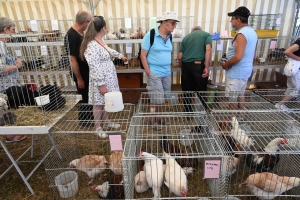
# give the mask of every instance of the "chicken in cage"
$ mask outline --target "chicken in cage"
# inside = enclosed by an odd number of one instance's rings
[[[168,118],[170,125],[163,125],[159,131],[153,129],[147,122],[151,116],[145,115],[134,115],[129,128],[124,149],[122,161],[125,195],[125,199],[146,199],[150,198],[173,199],[180,199],[200,197],[222,197],[226,196],[227,182],[228,177],[235,173],[237,163],[236,159],[229,156],[225,156],[223,147],[226,144],[219,140],[214,130],[216,124],[211,116],[203,115],[200,114],[196,116],[172,115],[163,115],[164,118]],[[218,165],[221,172],[217,171],[217,181],[205,180],[204,163],[208,162],[211,160],[224,161],[223,165]],[[187,124],[187,117],[193,118],[193,123]]]

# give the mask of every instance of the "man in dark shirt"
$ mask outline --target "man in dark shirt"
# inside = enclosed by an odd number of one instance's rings
[[[69,59],[73,74],[73,79],[76,85],[77,90],[78,94],[82,94],[82,99],[79,103],[79,108],[78,106],[79,114],[79,124],[84,126],[89,125],[87,122],[92,119],[92,106],[84,105],[88,103],[89,79],[89,67],[86,60],[82,61],[79,56],[80,48],[83,38],[84,32],[88,26],[89,22],[93,20],[92,16],[89,12],[85,11],[79,11],[76,15],[76,19],[74,24],[68,31],[64,39],[64,43],[66,52],[69,52]]]

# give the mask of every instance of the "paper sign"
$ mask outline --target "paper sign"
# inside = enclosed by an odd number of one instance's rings
[[[38,25],[37,20],[30,20],[30,25],[31,31],[38,31]]]
[[[21,57],[22,55],[21,50],[15,50],[15,53],[17,57]]]
[[[40,47],[41,49],[41,55],[45,55],[44,56],[48,55],[47,46],[42,46]]]
[[[111,151],[123,151],[122,140],[121,133],[117,134],[109,134],[109,138],[110,146]]]
[[[51,20],[52,31],[53,30],[59,30],[58,21],[59,20]]]
[[[281,24],[281,18],[277,18],[276,20],[276,24],[279,25]]]
[[[217,43],[217,51],[222,51],[223,49],[223,42],[225,41],[219,40]]]
[[[221,37],[228,37],[228,31],[227,30],[223,30],[221,33]]]
[[[277,42],[277,40],[271,40],[270,45],[269,49],[270,48],[271,49],[275,49]]]
[[[125,28],[128,29],[132,28],[131,22],[131,18],[125,18]]]
[[[204,178],[220,178],[220,168],[221,160],[205,160],[204,167]]]
[[[156,28],[157,24],[156,26],[157,22],[156,23],[157,18],[155,17],[151,17],[150,20],[150,29],[155,28]]]
[[[131,54],[132,52],[132,44],[130,43],[126,43],[126,52],[127,54]]]

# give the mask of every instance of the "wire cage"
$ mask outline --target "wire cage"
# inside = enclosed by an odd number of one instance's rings
[[[166,92],[163,94],[151,92],[145,92],[141,93],[141,96],[136,109],[136,114],[152,114],[154,113],[158,115],[179,115],[177,114],[189,115],[189,114],[193,115],[205,114],[206,112],[205,108],[203,104],[195,92],[184,91],[184,92],[179,91],[179,92],[173,91],[175,92]],[[153,105],[158,104],[155,106]]]
[[[15,20],[14,22],[16,26],[16,30],[17,34],[25,35],[24,39],[25,38],[29,41],[37,42],[37,37],[33,36],[29,37],[26,37],[26,34],[42,33],[46,33],[43,36],[45,37],[47,36],[46,32],[47,33],[50,34],[48,35],[55,34],[60,37],[54,37],[52,38],[58,40],[63,38],[65,34],[68,30],[73,24],[75,20]]]
[[[272,112],[279,111],[273,106],[275,105],[271,103],[267,100],[266,99],[250,90],[246,90],[242,96],[240,91],[233,91],[228,94],[228,95],[223,91],[212,90],[208,92],[198,92],[198,95],[202,98],[202,102],[205,102],[207,107],[208,108],[210,112],[228,112],[226,111],[235,112],[257,112],[261,111],[268,112],[268,111]]]
[[[101,185],[109,179],[115,178],[119,180],[118,184],[110,181],[109,185],[113,187],[124,188],[121,182],[122,178],[122,172],[121,163],[122,153],[113,151],[111,146],[109,137],[104,139],[96,134],[94,126],[94,120],[86,118],[83,126],[78,123],[78,115],[83,114],[83,115],[92,116],[92,114],[85,110],[89,110],[83,108],[80,112],[75,106],[49,130],[60,154],[60,156],[54,152],[51,152],[44,163],[50,190],[53,199],[60,199],[68,197],[83,199],[97,199],[98,193],[93,191],[92,189],[94,185]],[[127,130],[134,110],[134,104],[125,104],[123,111],[109,114],[110,122],[121,124],[119,128],[115,129],[105,126],[105,121],[101,121],[103,129],[108,135],[113,135],[117,133],[121,136],[122,142],[124,147]],[[58,187],[57,182],[62,181],[68,176],[62,173],[70,171],[70,170],[76,172],[77,176],[77,186],[69,186],[62,189]],[[71,163],[74,159],[81,159],[80,162],[75,161]],[[84,104],[80,104],[77,106],[88,106]],[[94,179],[91,181],[92,174],[94,174]],[[47,143],[42,144],[45,146],[50,145]],[[72,191],[76,188],[76,192]]]
[[[219,197],[225,197],[228,185],[227,182],[228,177],[225,172],[227,168],[225,165],[221,167],[220,177],[213,179],[207,178],[207,182],[203,179],[204,175],[204,163],[208,160],[222,160],[224,156],[224,149],[225,143],[215,137],[215,127],[217,126],[213,117],[209,115],[187,116],[182,115],[166,116],[160,116],[170,122],[170,125],[161,126],[161,129],[156,129],[156,127],[147,123],[151,120],[151,116],[141,115],[140,116],[134,115],[131,122],[126,139],[122,161],[125,195],[125,199],[152,199],[153,193],[148,190],[142,193],[137,193],[135,189],[135,179],[144,164],[143,160],[137,155],[141,152],[146,152],[155,156],[153,166],[155,168],[157,159],[165,159],[163,151],[168,152],[184,170],[194,168],[191,172],[187,173],[188,187],[188,193],[186,197],[178,197],[170,192],[168,188],[164,185],[160,189],[161,195],[161,199],[197,199],[200,197],[208,197],[212,196]],[[179,182],[181,178],[180,173],[174,178]],[[153,176],[158,176],[152,170]]]
[[[286,95],[291,97],[288,101],[284,102],[283,102],[289,111],[290,112],[299,112],[300,108],[299,109],[300,103],[299,94],[299,90],[295,89],[289,89],[285,90],[281,89],[271,89],[267,90],[254,90],[255,93],[268,101],[274,104],[280,103]]]
[[[221,113],[214,113],[213,115],[218,125],[218,135],[220,140],[226,141],[228,148],[233,150],[226,152],[239,159],[239,163],[236,169],[236,173],[231,176],[229,186],[228,195],[238,197],[241,199],[246,197],[253,198],[256,196],[262,199],[275,199],[276,196],[280,196],[280,198],[289,199],[299,198],[300,171],[297,167],[300,161],[299,139],[300,124],[292,117],[282,112],[276,112],[272,113],[266,112],[247,112],[242,114],[242,121],[241,116],[235,115],[231,112],[223,112]],[[291,177],[286,179],[291,181],[287,185],[281,179],[277,179],[277,175]],[[260,185],[255,181],[264,178],[268,175],[270,176],[261,182],[265,184]],[[233,117],[239,119],[237,124],[234,123]],[[257,179],[253,181],[253,177],[255,173],[262,173],[255,175]],[[270,189],[270,184],[277,187]],[[254,184],[258,188],[251,189]],[[272,178],[274,182],[267,182]],[[252,143],[245,143],[246,140]],[[265,190],[259,190],[265,188]]]

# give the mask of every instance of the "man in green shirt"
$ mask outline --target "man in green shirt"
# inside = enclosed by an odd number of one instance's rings
[[[182,91],[207,91],[207,85],[209,73],[209,68],[211,59],[212,49],[212,40],[210,34],[206,32],[202,31],[201,26],[197,26],[193,28],[191,33],[186,36],[183,40],[181,44],[180,49],[178,56],[179,63],[181,68],[182,68],[181,73],[181,83]],[[191,102],[191,94],[185,94],[185,103],[184,101],[185,112],[192,112],[192,107],[190,106]]]

